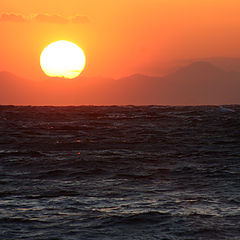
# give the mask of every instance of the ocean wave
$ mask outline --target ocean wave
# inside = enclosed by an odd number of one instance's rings
[[[150,212],[146,212],[133,214],[116,216],[112,216],[104,218],[104,225],[116,225],[121,224],[126,225],[134,225],[139,224],[143,225],[148,224],[157,224],[164,221],[166,222],[173,217],[169,214],[162,213],[151,211]]]

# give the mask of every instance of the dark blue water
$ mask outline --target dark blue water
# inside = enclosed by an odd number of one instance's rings
[[[240,106],[219,106],[179,107],[149,106],[143,107],[127,106],[95,107],[91,106],[71,107],[38,107],[0,106],[0,239],[16,240],[21,239],[28,240],[80,240],[95,240],[140,239],[145,240],[162,239],[166,240],[187,239],[240,239]]]

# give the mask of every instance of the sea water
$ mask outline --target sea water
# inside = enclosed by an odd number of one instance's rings
[[[240,239],[240,106],[197,106],[193,107],[147,106],[115,106],[43,107],[21,106],[0,106],[0,239],[7,240],[46,240],[126,240],[130,239],[147,240],[160,239],[169,240],[182,239],[186,240],[201,239]]]

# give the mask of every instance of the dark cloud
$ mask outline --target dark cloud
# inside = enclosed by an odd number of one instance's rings
[[[59,24],[66,24],[70,21],[68,19],[63,17],[64,16],[56,15],[40,14],[39,14],[35,16],[34,19],[40,22],[50,23]]]
[[[2,13],[0,16],[0,21],[17,22],[27,22],[28,20],[23,15],[10,13]]]
[[[78,15],[76,16],[71,19],[72,21],[72,23],[79,24],[84,24],[89,23],[89,18],[86,16],[82,16]]]

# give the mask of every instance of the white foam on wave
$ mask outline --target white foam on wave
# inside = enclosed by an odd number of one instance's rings
[[[226,113],[235,112],[235,110],[223,107],[224,106],[219,106],[219,111],[224,112],[222,113]]]

